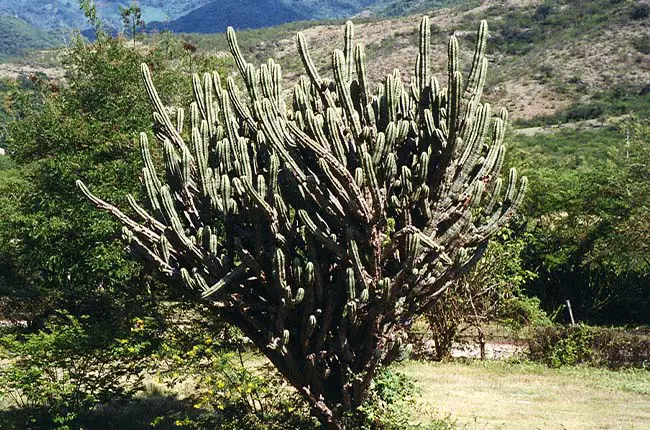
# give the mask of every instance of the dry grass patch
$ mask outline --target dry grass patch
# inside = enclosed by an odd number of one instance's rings
[[[485,362],[473,361],[468,364],[460,363],[437,363],[409,362],[401,366],[401,370],[416,380],[422,389],[422,394],[418,401],[420,405],[436,409],[443,414],[449,414],[471,429],[650,429],[650,371],[623,371],[617,372],[591,368],[573,368],[552,369],[536,364],[509,364],[505,362]]]

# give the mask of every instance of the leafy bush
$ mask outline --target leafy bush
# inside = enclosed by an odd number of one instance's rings
[[[102,331],[89,325],[86,317],[77,318],[61,311],[43,330],[22,336],[18,334],[8,334],[0,338],[0,358],[8,360],[8,364],[0,366],[0,399],[8,402],[11,407],[30,411],[28,418],[30,427],[41,426],[45,428],[67,428],[77,422],[80,416],[98,404],[129,399],[140,387],[145,357],[151,345],[144,321],[135,319],[131,334],[128,338],[112,340],[109,326]],[[0,422],[0,427],[7,428],[13,424]]]
[[[565,365],[587,364],[594,366],[613,368],[632,367],[646,368],[650,360],[650,335],[638,332],[615,328],[592,327],[583,325],[568,327],[559,326],[549,327],[541,327],[534,330],[528,340],[530,359],[543,362],[552,367],[559,367]]]
[[[369,395],[364,404],[353,413],[348,416],[347,428],[352,428],[362,430],[451,430],[457,428],[456,423],[448,419],[435,419],[429,422],[417,424],[413,422],[413,412],[415,408],[415,398],[419,391],[413,380],[406,375],[391,368],[386,368],[378,373],[371,386]]]
[[[521,287],[528,281],[535,278],[536,274],[523,268],[521,254],[526,244],[526,236],[516,237],[512,230],[506,228],[491,241],[484,256],[474,268],[460,281],[448,289],[426,314],[427,330],[425,334],[412,333],[420,340],[415,346],[414,357],[432,360],[443,360],[450,357],[453,343],[459,340],[459,336],[469,329],[476,328],[479,334],[479,338],[483,340],[482,325],[491,321],[501,321],[515,327],[551,323],[539,304],[539,300],[525,296]],[[417,325],[412,332],[419,330]]]

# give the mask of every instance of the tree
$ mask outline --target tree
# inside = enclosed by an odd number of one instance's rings
[[[443,293],[440,298],[426,314],[426,319],[428,324],[426,336],[418,335],[428,341],[418,347],[425,348],[421,353],[428,358],[439,360],[451,358],[452,347],[462,333],[472,329],[476,329],[483,359],[485,342],[482,326],[488,322],[499,321],[513,326],[549,324],[548,318],[539,307],[539,301],[535,298],[526,297],[521,290],[526,281],[535,278],[535,274],[523,268],[521,254],[526,245],[525,235],[515,236],[512,230],[505,228],[491,240],[485,255],[471,271],[462,277]]]
[[[332,57],[334,80],[322,78],[312,61],[303,34],[297,33],[297,48],[308,75],[295,86],[290,110],[283,99],[280,66],[271,60],[257,69],[242,57],[233,29],[227,30],[231,51],[248,91],[250,106],[245,104],[232,76],[223,89],[217,73],[193,77],[194,102],[190,106],[190,127],[186,131],[184,110],[177,107],[175,125],[157,93],[148,66],[142,65],[143,78],[154,110],[154,131],[163,148],[166,176],[159,178],[146,134],[140,136],[143,182],[148,198],[148,210],[128,196],[132,217],[92,194],[80,180],[76,183],[91,201],[123,222],[123,235],[134,255],[155,269],[167,284],[183,286],[193,296],[207,301],[244,332],[311,404],[313,412],[331,429],[344,428],[344,415],[362,404],[376,370],[409,353],[403,334],[415,316],[430,309],[449,286],[480,259],[490,237],[504,226],[523,198],[528,181],[511,169],[505,188],[499,175],[505,150],[502,144],[508,115],[503,108],[495,119],[490,144],[484,143],[491,117],[490,105],[480,103],[487,67],[485,52],[488,24],[481,22],[468,84],[462,83],[456,38],[449,39],[448,89],[443,89],[429,71],[430,22],[425,16],[420,25],[420,49],[411,86],[405,88],[398,70],[389,75],[373,97],[369,93],[363,45],[353,46],[353,25],[345,24],[344,51],[335,50]]]
[[[594,324],[644,324],[649,322],[650,303],[648,296],[650,273],[647,224],[648,216],[647,196],[650,174],[647,147],[650,141],[647,120],[631,119],[613,130],[604,130],[591,134],[568,132],[556,135],[555,139],[565,152],[572,152],[570,145],[580,146],[581,160],[562,159],[562,155],[554,155],[559,161],[549,162],[526,151],[528,166],[517,160],[517,165],[535,177],[535,188],[547,190],[546,198],[533,190],[529,199],[530,228],[531,233],[524,254],[524,264],[527,269],[537,273],[538,277],[527,282],[525,287],[528,293],[539,297],[547,312],[554,312],[570,298],[575,318]],[[591,147],[598,150],[594,156],[584,146],[585,138],[591,139]]]
[[[139,63],[148,61],[157,67],[169,93],[177,75],[164,68],[162,53],[153,51],[142,54],[128,48],[123,40],[104,38],[91,45],[78,41],[67,53],[65,60],[68,71],[65,85],[55,88],[50,85],[41,85],[33,97],[37,102],[17,102],[13,115],[22,120],[8,123],[7,149],[16,168],[0,172],[0,272],[0,302],[2,311],[28,321],[31,327],[38,328],[55,309],[65,309],[75,316],[90,315],[93,323],[104,324],[117,334],[117,327],[128,324],[134,315],[141,316],[150,300],[148,277],[142,268],[125,257],[119,237],[115,232],[118,225],[110,216],[93,211],[74,191],[74,180],[83,175],[85,181],[104,187],[104,192],[112,195],[118,189],[138,192],[139,154],[136,147],[138,131],[148,126],[150,119],[149,103],[137,94],[141,86],[138,77]]]
[[[141,10],[139,6],[135,0],[132,0],[131,5],[127,8],[120,6],[120,15],[124,24],[125,28],[129,29],[133,43],[134,48],[135,46],[137,29],[144,26],[144,21],[142,18]]]
[[[102,38],[106,36],[106,34],[103,28],[101,20],[97,13],[97,9],[95,4],[93,0],[79,0],[80,9],[82,10],[92,28],[95,35],[98,39]]]

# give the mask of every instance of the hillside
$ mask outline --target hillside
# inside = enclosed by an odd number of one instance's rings
[[[49,34],[17,18],[0,15],[0,61],[10,57],[20,56],[31,50],[42,50],[53,46],[57,44],[56,38]]]
[[[57,29],[83,29],[88,26],[86,17],[80,8],[78,0],[54,0],[45,2],[38,0],[0,0],[0,14],[16,16],[39,28],[48,30]],[[142,9],[143,17],[146,22],[153,21],[163,21],[177,18],[209,2],[211,0],[176,0],[172,1],[158,0],[139,0],[138,3]],[[99,16],[106,25],[111,28],[120,28],[121,24],[119,13],[119,5],[127,6],[131,0],[103,0],[95,2]]]
[[[459,39],[463,64],[469,66],[475,31],[480,19],[488,19],[491,36],[488,47],[491,53],[486,98],[497,106],[507,106],[514,118],[523,119],[554,115],[576,104],[590,104],[596,98],[613,91],[634,97],[647,93],[650,80],[650,49],[646,41],[650,36],[650,20],[645,13],[645,3],[602,0],[553,0],[542,3],[536,0],[489,0],[481,2],[469,2],[459,6],[431,11],[433,58],[438,58],[431,65],[439,79],[444,75],[446,65],[446,44],[450,33],[455,33]],[[299,23],[262,30],[240,32],[238,37],[248,60],[261,62],[270,57],[277,58],[283,67],[286,85],[295,82],[298,73],[302,73],[302,64],[296,53],[294,38],[295,32],[303,29],[315,61],[325,74],[330,70],[330,56],[333,48],[342,46],[342,23]],[[373,82],[378,82],[395,68],[400,68],[406,81],[411,77],[417,51],[418,16],[385,18],[355,19],[356,40],[366,44],[368,72]],[[228,51],[225,35],[190,36],[205,52]],[[586,119],[594,116],[587,111],[584,118],[579,115],[577,119]]]
[[[595,118],[605,114],[618,115],[633,110],[643,109],[650,80],[650,6],[647,2],[599,0],[486,0],[462,2],[456,6],[426,11],[432,18],[432,50],[437,61],[431,65],[440,78],[446,66],[446,45],[449,33],[455,32],[460,43],[464,64],[468,65],[476,27],[480,19],[488,19],[491,36],[488,47],[491,53],[486,96],[494,105],[507,107],[515,119],[529,121],[533,125],[553,124],[557,122]],[[326,75],[330,69],[330,55],[333,48],[342,45],[342,22],[302,21],[263,29],[240,31],[247,28],[310,18],[306,11],[317,2],[310,0],[302,0],[296,4],[302,7],[290,8],[285,5],[286,0],[225,0],[205,4],[181,18],[168,22],[168,27],[177,32],[190,28],[197,32],[206,32],[216,27],[223,31],[228,24],[239,29],[238,38],[249,61],[263,62],[270,57],[278,59],[283,66],[286,85],[294,82],[303,67],[295,51],[294,34],[303,29],[310,45],[313,57]],[[382,18],[376,16],[356,17],[356,39],[366,45],[369,76],[377,83],[394,68],[402,70],[404,79],[409,80],[416,55],[418,14],[409,16]],[[378,14],[388,13],[400,4],[409,10],[425,7],[437,7],[453,0],[415,0],[401,3],[394,0],[360,0],[338,1],[331,0],[321,3],[321,9],[333,10],[335,2],[340,7],[355,7]],[[182,38],[195,44],[203,54],[229,55],[224,34],[185,34]]]
[[[200,7],[181,17],[167,23],[153,22],[148,25],[148,29],[166,29],[178,33],[215,33],[224,32],[229,25],[239,29],[248,29],[268,27],[295,21],[321,19],[344,18],[352,16],[362,11],[367,7],[374,4],[377,0],[319,0],[217,0]]]
[[[379,1],[375,0],[273,0],[246,1],[226,0],[213,1],[207,0],[179,0],[175,1],[153,0],[138,0],[137,4],[141,7],[143,20],[154,29],[165,28],[180,32],[218,32],[224,30],[226,23],[241,28],[251,28],[266,27],[296,20],[342,18],[352,16]],[[44,30],[83,30],[88,27],[87,20],[79,6],[78,0],[55,0],[44,3],[38,0],[0,0],[0,15],[14,16]],[[128,5],[131,0],[96,0],[98,15],[107,28],[120,29],[122,25],[118,7]]]
[[[175,20],[165,23],[152,23],[147,26],[148,30],[157,29],[164,29],[179,33],[183,32],[202,33],[209,33],[224,32],[229,25],[239,29],[245,29],[267,27],[289,22],[309,19],[309,15],[299,13],[293,8],[287,6],[278,0],[220,0],[211,2]]]

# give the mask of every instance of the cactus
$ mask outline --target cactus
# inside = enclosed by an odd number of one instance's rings
[[[398,70],[393,71],[372,95],[366,73],[364,48],[354,44],[352,23],[346,24],[343,48],[332,55],[333,81],[322,76],[312,61],[304,36],[299,33],[295,41],[307,74],[295,85],[290,102],[283,97],[280,66],[272,60],[258,68],[244,59],[231,28],[227,38],[248,95],[248,104],[231,78],[224,89],[217,73],[193,77],[194,101],[190,107],[189,130],[183,131],[184,111],[179,109],[174,125],[157,92],[147,65],[142,65],[142,75],[154,112],[154,131],[164,153],[165,178],[158,175],[150,154],[147,136],[142,133],[143,183],[148,211],[129,198],[135,214],[132,218],[94,195],[79,181],[80,190],[100,208],[113,213],[124,225],[129,249],[146,263],[154,266],[168,284],[178,283],[222,311],[224,318],[241,328],[279,370],[310,402],[313,410],[329,428],[340,428],[343,413],[361,405],[377,368],[409,354],[400,334],[412,318],[430,308],[447,288],[482,256],[489,238],[507,222],[523,199],[527,182],[512,169],[505,183],[500,177],[504,153],[503,139],[508,119],[504,109],[493,120],[489,104],[480,101],[485,80],[487,23],[481,22],[470,75],[465,86],[458,58],[458,41],[450,38],[447,88],[442,88],[429,69],[429,19],[421,21],[419,51],[411,85],[406,87]]]

